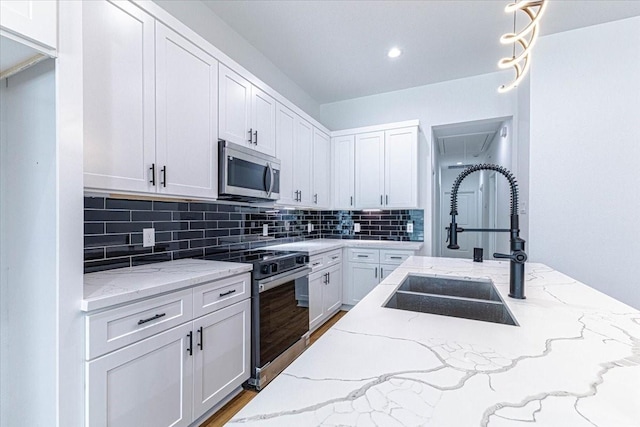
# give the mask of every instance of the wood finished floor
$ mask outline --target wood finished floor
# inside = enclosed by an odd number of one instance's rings
[[[199,427],[219,427],[223,426],[229,421],[246,405],[257,395],[257,392],[250,390],[242,390],[241,392],[207,420]],[[312,345],[330,328],[346,314],[346,311],[339,311],[323,325],[311,334],[310,339],[310,345]]]

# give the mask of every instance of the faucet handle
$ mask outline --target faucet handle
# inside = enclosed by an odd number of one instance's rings
[[[494,253],[492,257],[499,259],[508,259],[512,261],[513,262],[521,264],[525,263],[527,259],[527,256],[525,252],[520,250],[516,250],[509,254]]]

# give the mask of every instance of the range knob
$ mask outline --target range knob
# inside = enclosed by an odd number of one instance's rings
[[[278,271],[278,264],[276,263],[271,263],[270,266],[270,272],[273,273],[277,273]]]
[[[270,264],[265,264],[261,266],[260,272],[263,274],[269,274],[270,272]]]
[[[308,256],[304,255],[298,255],[300,256],[296,256],[296,264],[304,264],[308,263]]]

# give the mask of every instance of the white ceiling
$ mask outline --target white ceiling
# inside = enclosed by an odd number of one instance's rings
[[[290,1],[203,0],[206,5],[270,60],[292,80],[320,104],[493,72],[499,59],[510,54],[510,48],[499,44],[499,36],[513,29],[513,15],[504,14],[504,7],[512,0],[387,1],[340,1],[324,0]],[[550,0],[541,24],[541,34],[545,35],[624,18],[640,15],[640,0]],[[395,45],[403,49],[404,54],[396,60],[386,58],[387,49]],[[524,23],[523,12],[518,18]]]

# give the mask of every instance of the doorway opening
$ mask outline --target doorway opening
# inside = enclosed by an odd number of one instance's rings
[[[511,117],[498,118],[432,127],[432,138],[434,145],[434,176],[433,237],[432,245],[434,256],[473,259],[473,248],[484,248],[484,259],[492,259],[495,252],[509,253],[509,233],[481,233],[471,232],[458,234],[459,250],[451,250],[447,248],[445,228],[450,224],[450,200],[453,183],[460,173],[469,166],[486,163],[496,164],[512,170],[512,156],[514,152],[513,121]],[[472,174],[463,180],[458,192],[458,226],[465,228],[509,228],[509,209],[510,194],[508,182],[498,177],[494,171],[481,171]]]

